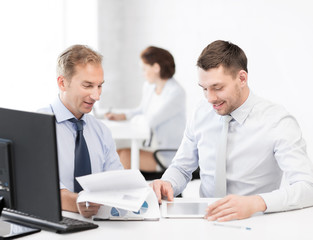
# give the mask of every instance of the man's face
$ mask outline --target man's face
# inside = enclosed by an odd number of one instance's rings
[[[229,74],[225,73],[224,68],[221,66],[217,68],[210,69],[206,71],[200,68],[198,69],[199,77],[199,85],[203,88],[204,94],[208,102],[212,104],[214,110],[220,115],[225,115],[229,114],[243,104],[248,96],[248,88],[246,83],[247,79],[247,74],[244,70],[239,71],[236,77]]]
[[[92,109],[94,103],[100,99],[100,95],[102,90],[103,78],[103,70],[101,64],[93,65],[95,64],[88,64],[84,66],[80,65],[76,67],[76,74],[70,80],[66,79],[62,75],[58,79],[58,83],[60,90],[60,96],[61,100],[65,106],[69,109],[77,119],[80,119],[85,113],[89,113]]]

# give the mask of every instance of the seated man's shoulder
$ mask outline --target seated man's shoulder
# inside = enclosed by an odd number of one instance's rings
[[[288,112],[284,106],[280,104],[276,103],[273,102],[265,99],[260,99],[255,106],[255,109],[258,111],[263,112],[263,114],[273,115],[275,112],[276,116],[278,114],[284,114],[282,115],[288,114]]]
[[[37,110],[38,113],[47,113],[52,114],[53,113],[51,107],[49,106],[45,107],[44,107]]]
[[[253,109],[254,115],[261,122],[270,124],[279,122],[283,119],[294,119],[293,117],[287,110],[283,105],[272,102],[268,100],[262,100],[255,105]]]

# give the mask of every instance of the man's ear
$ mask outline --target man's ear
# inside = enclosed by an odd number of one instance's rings
[[[57,83],[59,88],[61,91],[65,91],[65,83],[66,85],[65,81],[66,81],[64,77],[65,76],[60,75],[57,79]]]
[[[240,70],[239,73],[239,78],[242,85],[247,85],[248,75],[246,71],[242,70]]]

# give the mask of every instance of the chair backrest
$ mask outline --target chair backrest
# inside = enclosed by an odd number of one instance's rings
[[[164,163],[167,162],[168,162],[169,159],[171,161],[174,157],[177,151],[177,149],[159,149],[155,151],[154,151],[153,155],[155,160],[157,164],[161,169],[163,171],[165,171],[166,170],[168,166]]]
[[[153,152],[154,160],[156,161],[158,168],[159,166],[160,171],[146,172],[148,171],[141,171],[142,175],[144,176],[147,181],[158,179],[160,179],[164,173],[168,166],[164,164],[167,162],[163,160],[167,159],[168,161],[168,159],[172,160],[174,157],[176,153],[177,149],[159,149]]]
[[[156,179],[160,179],[166,170],[168,166],[163,163],[166,162],[169,158],[171,161],[174,157],[177,151],[177,149],[159,149],[155,151],[154,150],[153,155],[155,160],[161,171],[157,171],[151,172],[141,171],[141,172],[147,181]],[[193,175],[192,180],[196,179],[200,179],[199,171],[199,167],[197,170],[193,172]]]

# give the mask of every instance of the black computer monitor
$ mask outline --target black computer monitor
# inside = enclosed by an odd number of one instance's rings
[[[13,188],[11,188],[11,184],[13,187],[13,178],[12,180],[13,174],[10,173],[10,172],[12,168],[12,160],[11,162],[12,154],[12,142],[6,139],[1,139],[0,137],[0,216],[2,211],[3,207],[9,208],[13,206],[13,196],[14,196],[13,192]]]
[[[21,111],[8,109],[0,108],[0,197],[4,195],[4,200],[5,207],[39,217],[50,221],[57,222],[62,219],[59,184],[58,161],[56,137],[55,124],[55,119],[54,115]],[[5,182],[9,175],[10,177],[9,181]]]

